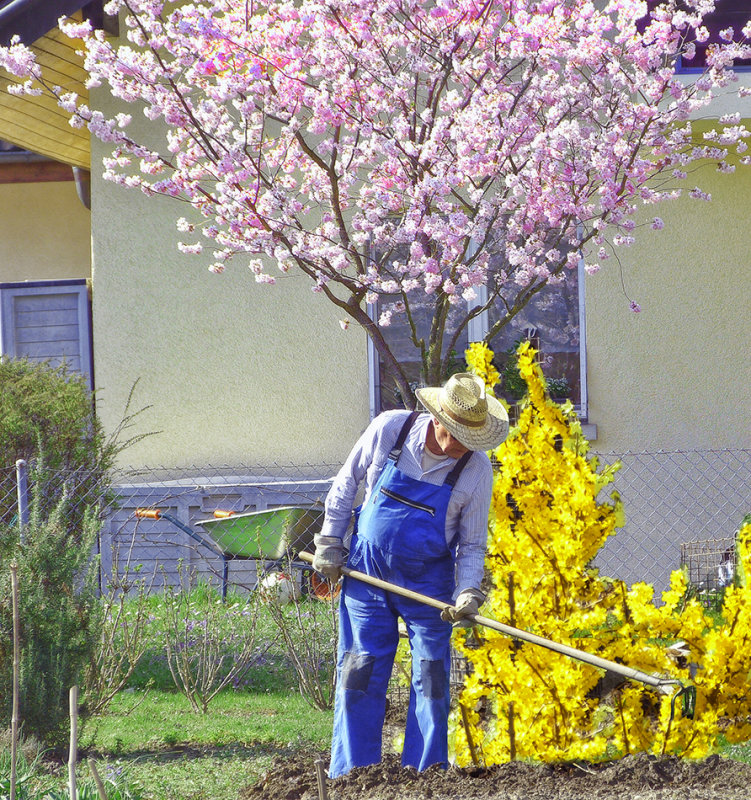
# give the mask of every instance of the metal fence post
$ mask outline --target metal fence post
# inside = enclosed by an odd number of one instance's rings
[[[17,495],[18,509],[18,517],[21,541],[23,544],[24,538],[24,530],[29,521],[28,471],[27,462],[23,459],[17,459],[16,464]]]

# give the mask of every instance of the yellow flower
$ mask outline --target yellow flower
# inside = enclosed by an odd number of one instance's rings
[[[611,692],[601,692],[601,672],[551,651],[483,629],[479,644],[464,633],[455,635],[456,647],[473,665],[460,698],[466,709],[467,730],[455,723],[453,738],[458,764],[470,763],[467,737],[480,746],[486,766],[517,758],[553,761],[575,758],[600,759],[629,752],[675,753],[697,758],[714,750],[722,726],[730,742],[751,735],[751,704],[747,689],[751,666],[751,587],[728,588],[721,622],[707,617],[699,602],[688,598],[686,574],[676,570],[658,608],[654,604],[654,589],[648,584],[623,585],[589,566],[608,538],[623,524],[623,505],[617,492],[603,493],[613,483],[619,464],[604,467],[590,457],[576,416],[550,401],[532,348],[525,342],[518,351],[520,372],[527,382],[529,398],[512,433],[494,453],[496,462],[489,522],[487,571],[492,587],[483,612],[520,628],[649,673],[672,676],[686,684],[691,682],[689,663],[697,665],[694,681],[699,691],[697,720],[683,719],[671,699],[635,682],[627,682]],[[472,345],[466,362],[488,382],[495,381],[491,352],[483,345]],[[738,532],[738,550],[742,575],[751,570],[751,523]],[[680,667],[666,654],[666,645],[679,640],[689,649],[688,663]]]
[[[493,363],[493,352],[482,342],[475,342],[470,344],[468,349],[465,352],[465,357],[469,370],[483,379],[490,394],[494,394],[494,388],[500,379],[500,375]]]

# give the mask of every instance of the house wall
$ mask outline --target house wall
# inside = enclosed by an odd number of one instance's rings
[[[367,423],[369,414],[366,337],[356,325],[343,332],[337,323],[341,314],[323,297],[312,293],[304,276],[281,276],[276,286],[257,285],[239,257],[220,277],[205,270],[210,259],[179,254],[174,219],[185,213],[185,206],[166,198],[152,198],[103,182],[96,167],[92,176],[95,369],[100,417],[110,431],[120,423],[130,388],[138,381],[133,407],[152,406],[139,420],[135,432],[160,431],[124,453],[124,463],[161,466],[340,462]],[[586,284],[589,421],[598,427],[594,448],[601,452],[751,447],[749,362],[745,352],[750,333],[748,259],[751,245],[747,198],[751,198],[751,169],[742,168],[733,176],[719,175],[710,164],[688,180],[713,193],[713,203],[682,200],[650,207],[636,244],[609,261]],[[93,92],[92,103],[105,112],[119,110],[101,89]],[[108,149],[96,140],[92,142],[92,164],[99,164]],[[150,132],[134,113],[134,136],[140,140]],[[648,222],[657,214],[666,221],[664,231],[651,231]],[[640,315],[629,310],[629,297],[643,306]]]
[[[646,451],[688,449],[751,448],[751,362],[748,351],[751,340],[751,168],[741,166],[734,175],[721,175],[709,164],[687,179],[712,194],[712,202],[683,199],[651,206],[633,247],[619,250],[620,266],[614,258],[606,262],[600,272],[587,278],[586,287],[589,421],[597,426],[596,449],[601,452]],[[666,222],[663,231],[653,231],[649,223],[657,215]],[[629,309],[629,297],[643,307],[638,315]]]
[[[239,258],[221,277],[207,273],[207,260],[178,254],[174,221],[186,208],[165,198],[150,198],[103,182],[94,168],[92,186],[95,362],[98,412],[108,431],[121,421],[129,392],[137,380],[132,410],[149,406],[130,433],[159,432],[125,451],[121,465],[161,467],[263,466],[265,479],[283,473],[282,465],[331,465],[331,475],[367,423],[369,413],[366,338],[355,325],[345,332],[338,326],[339,313],[300,276],[288,275],[272,287],[257,285]],[[751,283],[749,279],[751,170],[741,168],[734,176],[722,176],[709,165],[689,179],[714,195],[711,204],[686,199],[649,208],[635,245],[619,253],[586,281],[589,420],[598,432],[592,450],[623,460],[614,486],[624,498],[627,526],[609,541],[596,562],[615,578],[652,581],[658,591],[667,588],[669,571],[679,566],[682,542],[732,536],[749,505],[749,453],[751,449],[751,375],[747,351],[751,337]],[[189,484],[170,480],[157,504],[175,509],[186,524],[196,524]],[[130,509],[111,529],[113,537],[135,525]],[[107,149],[93,140],[92,164],[99,164]],[[648,223],[657,214],[665,220],[665,230],[653,232]],[[207,515],[219,501],[212,496],[199,507]],[[92,104],[107,112],[108,99],[97,95]],[[629,310],[630,298],[642,305],[641,314]],[[147,490],[157,478],[146,469]],[[214,486],[210,477],[199,488]],[[175,543],[174,530],[165,541]]]
[[[168,199],[151,198],[102,182],[94,172],[94,338],[100,415],[110,430],[120,421],[129,389],[139,380],[133,407],[152,406],[140,419],[138,429],[162,431],[126,452],[127,463],[163,466],[236,463],[321,463],[341,461],[368,419],[365,336],[354,326],[344,333],[338,325],[339,313],[300,276],[284,277],[274,286],[257,285],[239,258],[222,276],[210,275],[201,259],[177,253],[174,218],[184,210]],[[751,368],[746,349],[751,337],[751,307],[749,199],[751,195],[751,169],[726,177],[709,165],[691,179],[713,194],[711,204],[687,199],[652,206],[633,247],[619,251],[621,266],[612,258],[586,284],[589,421],[597,426],[596,450],[606,452],[751,447]],[[665,220],[665,230],[653,232],[648,223],[657,214]],[[629,298],[642,304],[641,314],[630,311]]]
[[[365,333],[353,326],[345,333],[337,322],[342,315],[321,295],[314,294],[303,276],[281,276],[276,286],[258,285],[240,257],[221,276],[207,272],[208,258],[183,255],[177,249],[176,218],[186,213],[186,207],[171,199],[143,195],[103,181],[98,170],[93,170],[92,190],[95,371],[98,388],[98,412],[107,430],[114,430],[122,418],[129,391],[138,381],[131,411],[150,405],[130,433],[159,432],[123,452],[121,464],[160,467],[244,465],[339,464],[369,420]],[[93,141],[92,164],[104,156],[103,145]]]
[[[61,182],[19,183],[0,183],[0,282],[7,282],[88,278],[91,273],[91,253],[90,214],[78,198],[74,181]]]

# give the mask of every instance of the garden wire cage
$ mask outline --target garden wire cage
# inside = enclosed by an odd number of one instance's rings
[[[734,583],[738,569],[738,561],[737,542],[735,537],[723,537],[714,539],[681,543],[681,564],[685,570],[691,593],[696,595],[707,609],[717,608],[721,605],[725,590]]]

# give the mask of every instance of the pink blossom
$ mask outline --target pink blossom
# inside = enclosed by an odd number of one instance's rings
[[[379,318],[378,323],[381,327],[388,327],[391,323],[393,313],[393,309],[387,309],[382,312]]]
[[[580,261],[580,228],[587,232],[598,259],[584,268],[594,273],[610,254],[605,242],[626,247],[635,241],[638,206],[672,200],[694,165],[709,157],[728,172],[728,150],[744,153],[749,135],[737,113],[723,117],[705,143],[694,145],[689,119],[711,114],[711,96],[731,85],[730,64],[743,50],[728,28],[711,53],[712,68],[697,76],[675,74],[675,63],[688,39],[707,42],[706,1],[679,11],[629,0],[608,3],[541,0],[488,5],[489,14],[477,0],[411,0],[405,3],[352,0],[348,4],[256,0],[249,25],[244,3],[165,4],[159,0],[109,0],[107,13],[125,12],[121,43],[77,23],[64,27],[83,39],[89,86],[102,86],[122,107],[107,116],[44,78],[32,52],[17,41],[0,50],[0,65],[19,78],[17,92],[54,94],[74,126],[84,126],[113,149],[105,164],[105,179],[148,193],[175,197],[192,206],[191,222],[179,221],[181,232],[200,230],[213,247],[211,271],[221,272],[235,256],[246,253],[256,282],[273,283],[268,271],[302,269],[314,288],[360,304],[373,303],[385,293],[406,295],[408,303],[384,309],[378,324],[386,326],[416,304],[453,304],[452,315],[477,300],[479,285],[487,290],[488,304],[513,303],[532,281],[550,281]],[[137,140],[127,107],[145,115],[150,147]],[[690,196],[708,201],[709,195],[697,187]],[[184,252],[201,253],[196,244],[182,244]],[[654,216],[650,227],[660,230],[663,220]]]
[[[92,30],[91,22],[87,20],[80,22],[71,22],[67,16],[61,16],[58,22],[60,30],[67,36],[72,39],[83,39],[89,36]]]
[[[623,246],[627,247],[633,244],[635,240],[633,236],[624,235],[620,234],[616,234],[613,238],[613,244],[618,247]]]

